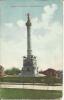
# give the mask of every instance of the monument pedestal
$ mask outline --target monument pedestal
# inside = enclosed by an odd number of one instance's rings
[[[31,55],[30,57],[25,57],[24,55],[23,60],[23,65],[22,72],[22,76],[27,77],[34,77],[36,75],[37,71],[37,67],[35,66],[37,66],[36,61],[36,57]]]

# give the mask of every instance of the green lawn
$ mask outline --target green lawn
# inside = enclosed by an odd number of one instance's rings
[[[62,80],[60,79],[54,78],[56,77],[43,76],[45,77],[4,77],[0,78],[0,82],[11,82],[24,83],[46,83],[48,85],[53,85],[57,83],[61,83],[62,85]]]
[[[2,89],[0,90],[1,98],[6,99],[50,99],[61,98],[62,96],[62,91],[48,90],[36,90],[22,89]]]

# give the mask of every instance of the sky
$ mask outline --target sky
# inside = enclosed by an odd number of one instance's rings
[[[40,70],[44,70],[48,68],[53,68],[57,70],[61,70],[62,69],[63,59],[62,61],[63,51],[63,44],[62,46],[63,40],[62,23],[62,0],[3,0],[1,1],[0,2],[0,12],[1,10],[0,17],[0,52],[0,65],[1,65],[5,68],[3,69],[8,69],[14,67],[20,68],[21,69],[23,65],[23,56],[26,56],[27,54],[27,31],[25,23],[26,23],[27,19],[27,13],[30,13],[30,17],[32,25],[31,28],[31,40],[32,54],[37,57],[37,65],[39,69]]]

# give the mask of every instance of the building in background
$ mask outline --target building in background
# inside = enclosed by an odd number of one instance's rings
[[[55,77],[61,79],[63,78],[63,72],[60,70],[57,71],[57,70],[50,68],[48,68],[48,69],[44,71],[42,71],[38,72],[47,76],[50,76]]]

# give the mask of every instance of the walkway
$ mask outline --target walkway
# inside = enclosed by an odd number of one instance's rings
[[[29,89],[42,90],[62,90],[62,86],[48,86],[36,85],[21,85],[11,84],[13,85],[9,84],[1,84],[0,87],[3,88],[15,88],[22,89],[20,88]]]

